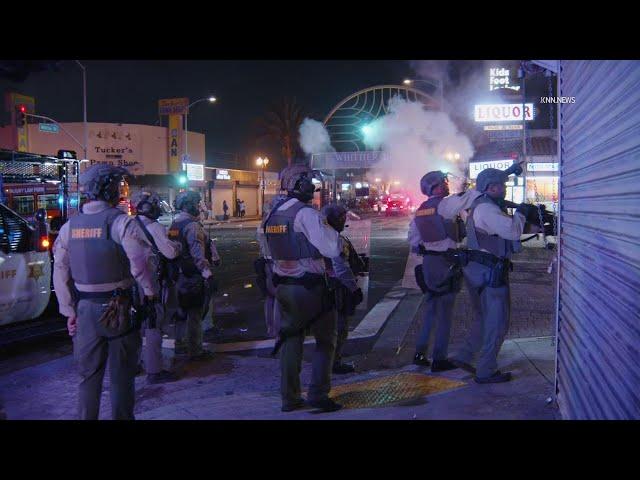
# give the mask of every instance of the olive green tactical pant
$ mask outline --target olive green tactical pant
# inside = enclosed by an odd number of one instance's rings
[[[307,400],[312,401],[319,401],[327,398],[330,390],[331,372],[336,342],[336,321],[334,311],[327,306],[329,301],[325,286],[321,285],[308,289],[300,285],[278,285],[276,292],[276,298],[280,306],[281,318],[281,328],[287,331],[299,330],[315,318],[310,328],[315,338],[315,348],[312,358],[312,371]],[[280,353],[281,377],[281,393],[283,405],[289,405],[298,401],[301,397],[300,374],[303,355],[304,334],[286,338],[282,345]]]
[[[203,332],[202,319],[204,310],[203,306],[186,309],[178,308],[178,314],[179,320],[176,321],[176,345],[185,345],[188,356],[199,355],[203,350]]]
[[[342,360],[342,350],[346,342],[348,337],[349,327],[349,316],[343,313],[339,312],[335,312],[336,318],[336,322],[337,337],[335,353],[334,358],[334,364],[339,364]]]
[[[456,358],[469,363],[474,353],[478,352],[478,359],[476,369],[476,375],[481,378],[489,377],[497,371],[497,357],[509,328],[510,306],[510,289],[507,279],[507,284],[501,287],[493,288],[488,286],[490,275],[490,268],[475,262],[470,262],[464,269],[464,273],[471,295],[472,305],[475,312],[479,311],[479,322],[475,317],[470,332],[461,351]]]
[[[106,308],[108,300],[84,299],[77,303],[77,331],[73,338],[74,355],[81,378],[79,389],[79,418],[83,420],[98,420],[103,381],[108,359],[109,367],[111,407],[113,420],[134,420],[135,378],[141,345],[140,330],[136,329],[122,337],[112,338],[115,333],[105,329],[98,321]]]

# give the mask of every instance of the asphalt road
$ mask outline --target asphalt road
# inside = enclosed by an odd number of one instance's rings
[[[256,241],[256,222],[252,222],[241,228],[209,228],[210,236],[216,239],[219,253],[222,259],[222,265],[215,270],[221,288],[215,300],[214,327],[206,332],[204,339],[218,343],[224,342],[254,340],[267,338],[263,310],[263,301],[259,290],[255,284],[255,274],[252,263],[259,256],[259,247]],[[401,279],[404,272],[408,250],[406,238],[410,217],[372,217],[371,249],[368,309],[372,308],[397,281]],[[351,329],[355,327],[367,312],[360,311],[351,323]]]

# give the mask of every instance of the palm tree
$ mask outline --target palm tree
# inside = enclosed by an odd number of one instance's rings
[[[259,129],[258,138],[271,141],[279,145],[282,155],[287,161],[288,166],[291,166],[293,158],[296,157],[300,149],[298,144],[299,128],[301,124],[306,116],[306,109],[299,104],[295,98],[285,97],[271,105],[264,117],[258,120],[258,127]]]

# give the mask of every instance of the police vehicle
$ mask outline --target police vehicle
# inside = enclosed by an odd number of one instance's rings
[[[65,319],[59,315],[57,302],[52,285],[52,257],[51,250],[61,224],[78,210],[77,175],[79,163],[73,151],[58,151],[58,157],[0,149],[0,345],[25,338],[65,329]]]
[[[2,203],[0,206],[0,327],[6,325],[35,319],[44,313],[51,300],[51,283],[52,267],[50,257],[50,244],[46,229],[43,234],[38,235],[39,230],[30,225],[28,221]]]

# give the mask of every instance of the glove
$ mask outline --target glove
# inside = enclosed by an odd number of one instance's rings
[[[539,223],[537,206],[526,203],[521,203],[516,209],[516,213],[521,213],[525,218],[528,223],[532,223],[536,224]]]
[[[356,306],[363,302],[363,298],[364,300],[363,293],[360,287],[357,290],[352,293],[353,297],[353,302],[354,306]]]

